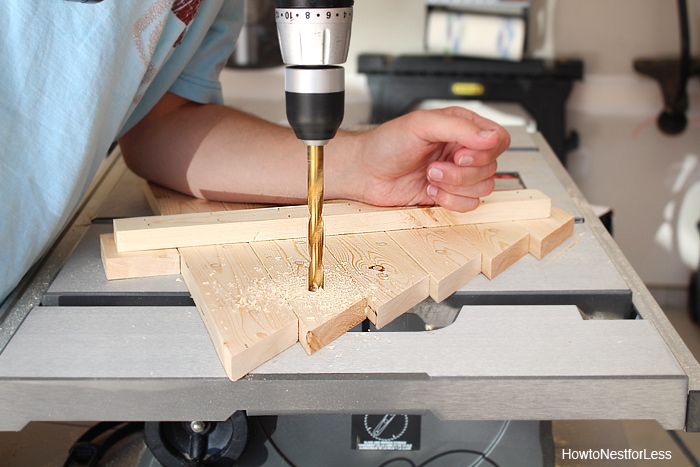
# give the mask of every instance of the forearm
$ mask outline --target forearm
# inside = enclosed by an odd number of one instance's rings
[[[290,129],[278,126],[225,106],[205,105],[184,102],[170,95],[166,100],[176,105],[157,108],[120,140],[125,159],[130,168],[140,176],[173,189],[199,197],[215,200],[243,202],[298,203],[306,202],[306,149]]]
[[[173,189],[206,199],[238,202],[305,203],[307,195],[307,168],[306,149],[289,128],[281,127],[225,106],[195,104],[172,94],[166,94],[151,112],[119,141],[129,167],[140,176]],[[440,110],[412,112],[369,131],[354,134],[341,131],[326,145],[324,159],[325,194],[327,199],[352,199],[383,206],[438,204],[457,211],[475,210],[481,197],[489,194],[493,189],[496,159],[509,145],[509,136],[502,127],[467,110],[454,107]]]

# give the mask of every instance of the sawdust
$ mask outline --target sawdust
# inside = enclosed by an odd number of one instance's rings
[[[568,251],[574,247],[578,242],[578,238],[574,238],[571,242],[558,253],[555,256],[548,260],[546,264],[549,265],[556,261],[557,260],[561,257]]]
[[[314,292],[308,291],[308,261],[292,261],[289,257],[287,262],[277,261],[276,267],[287,264],[287,270],[278,271],[271,267],[270,271],[257,267],[252,268],[256,273],[256,277],[231,277],[230,270],[225,264],[219,263],[211,264],[205,275],[207,279],[200,282],[207,288],[205,295],[216,302],[216,306],[227,309],[235,308],[248,313],[253,319],[274,313],[293,310],[299,319],[305,322],[308,328],[313,329],[333,319],[341,313],[363,301],[364,297],[345,269],[340,265],[324,267],[325,277],[325,288]],[[275,256],[276,261],[283,258]],[[265,320],[274,319],[268,316]]]
[[[296,313],[302,318],[314,321],[325,321],[344,311],[363,300],[363,296],[345,269],[339,266],[324,266],[325,287],[314,292],[308,290],[308,275],[306,267],[294,267],[275,278],[282,297],[291,304]],[[294,262],[294,266],[300,266]]]
[[[220,264],[211,264],[212,270],[208,271],[209,280],[200,282],[210,290],[204,294],[208,296],[212,295],[217,307],[228,309],[234,308],[248,313],[253,318],[260,315],[267,316],[264,320],[275,319],[269,315],[282,311],[287,312],[291,311],[288,303],[279,295],[276,284],[266,275],[250,278],[246,281],[230,281],[231,277],[223,272],[227,269]]]

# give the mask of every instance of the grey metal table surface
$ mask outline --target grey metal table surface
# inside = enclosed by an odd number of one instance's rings
[[[0,340],[0,403],[3,408],[0,430],[18,430],[31,420],[223,420],[239,409],[252,414],[391,413],[422,413],[429,411],[446,420],[656,419],[664,428],[698,430],[697,396],[700,385],[698,365],[540,135],[532,135],[532,147],[522,144],[501,156],[500,170],[518,172],[526,186],[547,192],[554,204],[579,217],[574,237],[541,261],[525,257],[493,281],[477,277],[440,306],[427,300],[385,332],[349,332],[310,357],[297,344],[236,382],[228,381],[201,319],[179,276],[107,282],[101,269],[97,237],[111,227],[99,219],[148,213],[148,208],[136,179],[123,167],[118,154],[113,155],[69,228],[44,261],[3,306]],[[515,140],[527,143],[528,139],[521,135]]]

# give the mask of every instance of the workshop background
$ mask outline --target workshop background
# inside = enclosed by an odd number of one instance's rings
[[[532,0],[527,41],[530,55],[539,58],[560,58],[581,59],[584,64],[584,80],[576,81],[568,102],[567,123],[570,131],[578,135],[578,147],[567,154],[567,168],[590,203],[610,207],[613,211],[615,239],[635,269],[659,301],[681,306],[685,301],[691,269],[681,258],[675,240],[678,225],[677,212],[690,188],[697,196],[700,177],[700,81],[696,74],[688,83],[688,128],[679,135],[670,136],[658,130],[655,121],[664,104],[660,87],[656,80],[635,71],[634,60],[645,58],[680,57],[680,35],[677,2],[670,0]],[[368,122],[370,109],[370,98],[365,76],[357,72],[358,56],[363,53],[414,54],[423,52],[427,12],[425,0],[357,0],[355,4],[353,33],[347,65],[346,127]],[[223,77],[227,102],[284,124],[283,70],[278,67],[268,70],[224,70]],[[691,55],[700,56],[700,0],[689,0],[688,4]],[[692,210],[700,216],[700,195]],[[698,245],[691,245],[690,257],[697,257]],[[259,93],[251,94],[249,84],[254,84]],[[669,244],[670,230],[675,233]],[[666,240],[658,242],[657,234]]]
[[[689,109],[687,130],[680,135],[668,136],[657,129],[654,120],[663,108],[662,94],[656,81],[634,71],[634,59],[653,57],[678,57],[681,52],[677,2],[666,0],[533,0],[531,18],[541,20],[541,29],[532,21],[528,38],[530,50],[540,58],[576,58],[584,61],[584,80],[575,84],[568,105],[568,126],[579,134],[579,148],[569,153],[567,166],[573,178],[591,203],[609,206],[614,210],[614,236],[635,269],[648,286],[656,288],[682,289],[688,285],[689,270],[676,251],[669,252],[655,241],[656,234],[664,220],[664,208],[670,200],[681,198],[685,192],[673,193],[672,188],[680,167],[688,154],[700,155],[700,81],[696,75],[688,84]],[[424,0],[383,0],[379,2],[364,2],[356,1],[356,15],[348,68],[350,74],[357,62],[353,55],[367,51],[394,54],[414,53],[421,50],[426,9]],[[700,55],[700,1],[689,1],[691,54]],[[389,16],[397,27],[387,28],[385,20]],[[700,180],[700,168],[695,167],[695,180]]]

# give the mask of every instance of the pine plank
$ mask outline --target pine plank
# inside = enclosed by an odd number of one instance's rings
[[[187,213],[229,211],[270,207],[270,205],[257,204],[251,203],[239,203],[212,201],[193,197],[167,188],[152,182],[144,181],[144,192],[149,203],[155,214],[162,215],[187,214]]]
[[[200,213],[121,219],[114,219],[115,240],[119,252],[191,246],[298,238],[306,236],[308,213],[307,206],[289,206],[283,207],[209,213]],[[324,212],[325,235],[334,235],[375,232],[418,228],[530,219],[549,218],[551,210],[551,200],[538,190],[496,191],[481,200],[481,204],[476,210],[465,213],[449,211],[441,207],[379,208],[369,206],[357,207],[356,203],[328,205]]]
[[[456,226],[455,230],[482,252],[482,263],[481,272],[490,279],[494,278],[528,253],[529,243],[529,232],[514,222],[497,223]]]
[[[574,216],[559,208],[552,208],[550,217],[546,219],[519,221],[517,223],[528,230],[530,236],[529,245],[529,252],[539,260],[545,257],[566,240],[574,235]]]
[[[429,276],[386,232],[331,236],[326,239],[326,250],[348,269],[350,275],[367,297],[368,310],[367,315],[377,328],[381,328],[403,313],[429,296]]]
[[[298,336],[298,321],[288,303],[278,295],[278,290],[248,244],[207,246],[181,249],[183,277],[202,317],[226,372],[231,381],[238,379],[297,342]]]
[[[151,208],[156,215],[168,215],[222,211],[226,209],[222,203],[209,201],[197,198],[169,189],[157,184],[144,180],[143,190],[147,200]]]
[[[274,205],[269,204],[253,203],[240,203],[226,202],[222,202],[223,207],[228,211],[265,208],[273,207]]]
[[[475,277],[481,272],[481,252],[451,227],[443,228],[427,228],[388,232],[392,239],[406,251],[430,276],[430,296],[438,303],[442,301]]]
[[[309,261],[307,240],[278,240],[280,241],[256,242],[250,244],[254,251],[285,299],[291,306],[299,320],[299,341],[309,356],[366,319],[366,300],[355,283],[351,279],[347,270],[330,255],[324,256],[325,287],[313,293],[308,290],[308,267]]]
[[[106,277],[109,280],[159,276],[163,275],[180,274],[180,256],[177,249],[168,249],[118,253],[116,247],[113,234],[101,234],[100,242],[101,257]]]

